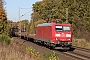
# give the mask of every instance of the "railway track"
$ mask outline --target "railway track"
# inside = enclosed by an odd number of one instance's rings
[[[73,51],[62,52],[62,53],[75,58],[81,60],[90,60],[90,49],[83,48],[74,46],[75,50]]]
[[[89,60],[90,58],[90,57],[89,57],[79,54],[72,52],[63,52],[63,54],[65,54],[71,57],[75,58],[79,60]]]
[[[61,53],[67,56],[69,56],[75,59],[76,60],[90,60],[90,50],[88,49],[83,48],[79,47],[75,47],[74,45],[75,50],[73,51],[69,51],[65,52],[57,51],[55,52]]]
[[[71,52],[68,52],[74,54],[81,57],[81,59],[86,60],[90,60],[90,50],[88,49],[79,47],[75,47],[75,50]]]
[[[69,58],[72,60],[73,58],[74,60],[90,60],[90,52],[89,49],[84,49],[79,47],[74,47],[74,48],[77,48],[73,51],[62,52],[60,50],[52,50],[56,52],[56,54],[58,54],[61,57],[61,54],[63,54],[64,58],[65,56]],[[67,60],[67,59],[64,59],[62,58],[63,60]],[[45,48],[44,46],[43,48]],[[28,41],[25,41],[28,42]],[[44,50],[42,49],[42,50]],[[31,43],[32,43],[32,42]],[[37,45],[37,44],[36,44]],[[47,48],[46,48],[47,49]],[[49,50],[48,50],[49,51]],[[44,51],[43,51],[44,52]],[[72,59],[71,59],[72,58]]]
[[[90,49],[83,48],[75,46],[73,46],[74,48],[82,51],[89,52],[90,52]]]
[[[90,60],[90,49],[83,48],[74,46],[75,50],[73,51],[63,52],[64,54],[77,58],[81,60]]]

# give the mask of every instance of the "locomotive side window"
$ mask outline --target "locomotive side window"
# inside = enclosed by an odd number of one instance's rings
[[[66,32],[70,32],[70,26],[63,26],[63,31]]]
[[[56,28],[56,31],[63,31],[63,30],[62,26],[56,26],[55,30]]]

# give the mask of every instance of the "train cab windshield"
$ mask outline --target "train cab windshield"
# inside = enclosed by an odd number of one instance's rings
[[[55,28],[57,32],[70,32],[70,26],[56,26]]]

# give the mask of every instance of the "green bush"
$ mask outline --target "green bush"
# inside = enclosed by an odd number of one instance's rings
[[[40,54],[39,55],[39,51],[38,53],[34,48],[30,47],[25,47],[24,50],[29,53],[33,56],[38,60],[42,60],[42,58]]]
[[[10,38],[6,35],[0,35],[0,42],[5,42],[6,44],[10,44]]]
[[[50,54],[42,55],[40,55],[40,53],[36,51],[36,50],[31,47],[25,47],[25,49],[24,47],[25,51],[29,52],[30,54],[34,56],[37,60],[60,60],[57,54],[54,52]]]
[[[58,56],[54,51],[53,53],[45,55],[45,60],[60,60]]]

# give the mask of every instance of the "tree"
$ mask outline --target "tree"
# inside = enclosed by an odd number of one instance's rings
[[[0,34],[5,33],[6,33],[7,20],[6,14],[3,8],[1,6],[0,8]]]
[[[87,35],[90,35],[86,33],[89,32],[90,32],[90,4],[89,0],[45,0],[42,2],[43,1],[37,2],[34,4],[33,5],[33,14],[35,12],[39,14],[41,20],[42,19],[43,19],[48,22],[53,20],[54,19],[60,19],[64,22],[66,22],[66,10],[64,9],[68,8],[68,19],[69,23],[71,23],[73,27],[73,33],[74,37],[79,38],[86,38]],[[85,35],[82,33],[83,31],[85,34]]]

